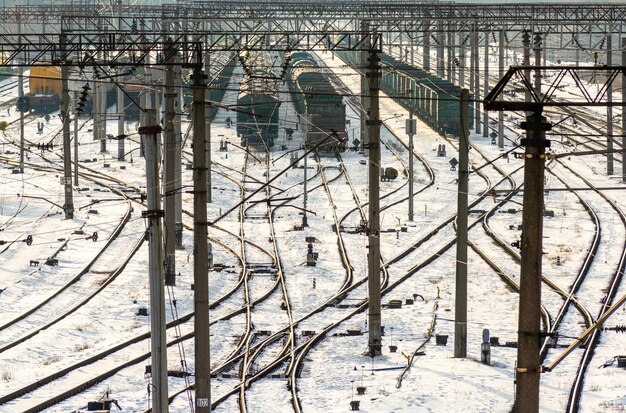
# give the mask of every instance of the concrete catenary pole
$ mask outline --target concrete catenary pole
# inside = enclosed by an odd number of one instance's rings
[[[459,59],[459,83],[460,87],[465,87],[465,67],[466,63],[465,48],[465,38],[461,38],[460,40]]]
[[[485,31],[484,48],[484,55],[483,88],[483,92],[486,97],[489,89],[489,40],[490,31]],[[483,137],[489,137],[489,118],[488,111],[483,111]]]
[[[524,30],[522,35],[523,51],[523,64],[526,68],[530,66],[530,33],[528,30]],[[524,70],[524,75],[529,82],[531,82],[530,73],[530,69]],[[529,91],[525,89],[525,101],[528,102],[532,99]]]
[[[361,68],[360,84],[361,96],[360,98],[361,106],[365,112],[369,106],[368,87],[368,81],[366,75],[366,70],[369,54],[369,52],[364,49],[369,49],[371,42],[369,35],[369,26],[367,21],[361,21],[361,30],[363,42],[363,49],[360,53],[360,63],[359,67]],[[363,113],[361,117],[360,127],[361,137],[361,148],[365,150],[368,142],[368,130],[366,122],[367,118],[366,113]]]
[[[164,166],[165,170],[164,179],[165,223],[165,285],[175,285],[176,268],[175,259],[176,236],[175,231],[175,195],[180,189],[175,186],[176,139],[174,125],[175,109],[174,107],[177,94],[174,85],[174,66],[171,64],[175,63],[173,41],[169,36],[165,41],[164,48],[164,53],[167,59],[166,64],[164,80],[164,134],[163,138],[164,142]]]
[[[117,128],[118,152],[117,161],[125,161],[125,132],[124,127],[125,123],[124,106],[124,95],[122,89],[118,87],[117,90],[117,101],[118,121]]]
[[[626,106],[624,103],[622,106],[622,172],[622,182],[626,184],[626,118]],[[622,48],[621,61],[622,66],[626,66],[626,37],[622,37],[622,41],[621,46]],[[623,102],[625,102],[626,90],[626,73],[623,73],[622,80],[622,90],[621,88]]]
[[[148,86],[151,80],[150,77],[150,70],[147,66],[142,66],[141,69],[143,84],[140,91],[139,99],[139,103],[141,108],[139,116],[139,123],[141,127],[147,125],[147,109],[151,108],[151,101],[150,94]],[[144,158],[145,154],[145,150],[144,143],[143,139],[140,139],[140,145],[139,156]],[[145,22],[142,18],[140,21],[141,32],[145,32],[146,28]],[[149,63],[150,59],[149,54],[145,51]]]
[[[456,64],[454,63],[456,56],[456,35],[457,23],[452,21],[451,25],[451,29],[449,41],[449,47],[450,53],[449,51],[450,65],[450,80],[452,84],[456,83],[456,69],[457,71]]]
[[[499,60],[498,69],[499,80],[504,76],[505,61],[504,63],[505,39],[505,28],[501,28],[499,31],[498,50],[498,62]],[[503,149],[504,145],[504,111],[498,111],[498,147]]]
[[[174,70],[174,83],[177,96],[174,107],[175,115],[174,119],[175,139],[176,144],[175,151],[175,175],[174,184],[175,188],[182,188],[182,141],[181,118],[183,99],[183,95],[181,86],[181,67],[177,65]],[[182,211],[182,190],[177,190],[175,197],[175,228],[176,248],[183,248],[183,234]]]
[[[207,172],[206,176],[207,196],[207,201],[208,203],[212,202],[212,175],[211,146],[211,106],[205,104],[205,122],[206,158]],[[208,76],[207,82],[210,82],[211,78],[210,73],[210,55],[207,49],[204,56],[205,71]],[[209,100],[209,95],[210,91],[207,87],[205,90],[205,100]]]
[[[307,211],[308,191],[307,187],[308,183],[308,170],[307,159],[309,155],[306,152],[308,149],[305,145],[304,148],[305,153],[303,162],[304,167],[303,174],[304,172],[303,180],[304,178],[303,185],[303,209],[302,226],[307,228],[308,224]]]
[[[428,72],[430,69],[430,21],[424,21],[423,44],[423,69]]]
[[[147,200],[147,209],[141,215],[148,220],[149,260],[150,315],[151,323],[151,337],[152,411],[168,413],[167,353],[164,281],[162,230],[161,221],[164,212],[161,208],[161,200],[159,176],[160,153],[157,142],[157,135],[161,132],[161,128],[157,123],[155,110],[150,109],[146,115],[146,126],[141,126],[138,131],[144,141],[146,164]]]
[[[445,76],[445,60],[444,56],[445,44],[445,33],[443,29],[443,21],[438,21],[437,26],[437,40],[436,57],[437,61],[436,64],[437,72],[437,76],[443,79]]]
[[[103,153],[106,151],[106,148],[103,149],[101,139],[99,125],[99,116],[101,112],[100,106],[99,95],[99,90],[100,84],[97,80],[97,75],[94,67],[92,76],[93,82],[91,89],[92,95],[91,94],[92,108],[92,120],[93,124],[92,135],[94,141],[100,141],[100,152]],[[96,26],[100,31],[101,25],[99,21],[96,24]]]
[[[527,137],[521,140],[521,145],[525,146],[524,163],[524,183],[522,229],[520,245],[521,251],[521,263],[519,305],[518,348],[516,375],[516,396],[514,409],[515,413],[537,413],[539,409],[539,388],[541,368],[540,350],[541,338],[540,333],[541,321],[540,317],[541,289],[543,220],[544,204],[543,196],[545,169],[545,149],[547,144],[545,133],[551,127],[539,113],[530,112],[522,126],[526,131]]]
[[[381,339],[381,318],[380,253],[380,209],[379,205],[380,163],[381,156],[380,143],[379,94],[379,84],[381,74],[376,42],[373,38],[371,46],[367,73],[369,82],[369,114],[368,118],[369,156],[369,192],[368,239],[369,243],[368,266],[369,318],[369,335],[368,344],[370,356],[373,357],[381,355],[382,346]]]
[[[470,24],[469,43],[469,91],[474,94],[474,98],[478,101],[474,82],[475,78],[474,73],[475,69],[474,65],[475,59],[475,51],[474,40],[475,42],[474,34],[476,30],[476,25],[474,21]],[[470,128],[475,125],[470,125]]]
[[[445,63],[446,67],[446,79],[453,83],[452,78],[452,72],[454,67],[453,65],[454,53],[454,49],[452,45],[453,43],[454,34],[452,26],[453,22],[449,21],[447,24],[446,42],[447,42],[446,46],[447,58]]]
[[[19,172],[24,174],[24,143],[25,145],[24,136],[24,112],[20,110],[20,139]],[[21,64],[19,68],[18,81],[18,98],[24,97],[24,68]],[[18,33],[21,34],[21,15],[18,15]],[[21,37],[20,40],[21,43]]]
[[[117,161],[125,161],[125,125],[124,102],[124,95],[123,90],[119,87],[117,87],[117,103],[116,103],[118,118],[117,132],[118,146],[118,154]],[[122,28],[122,22],[123,2],[122,0],[118,0],[118,28],[121,32]]]
[[[607,175],[614,175],[614,156],[612,152],[613,148],[613,107],[609,104],[606,109],[607,135]],[[607,55],[606,63],[608,67],[612,66],[612,32],[611,34],[612,27],[609,26],[606,39]],[[612,103],[612,85],[607,90],[607,102]]]
[[[542,33],[535,33],[534,38],[534,54],[535,66],[540,67],[542,64]],[[541,96],[542,83],[541,70],[537,68],[534,72],[534,87],[536,92],[538,96]]]
[[[79,185],[78,174],[78,166],[79,162],[78,157],[78,148],[79,144],[78,139],[78,113],[75,109],[74,122],[74,138],[73,136],[74,144],[74,185],[77,186]],[[78,96],[79,92],[74,90],[74,108],[76,109],[78,102]]]
[[[68,73],[67,65],[64,64],[61,68],[61,113],[62,121],[63,149],[64,177],[64,184],[65,202],[64,207],[66,219],[72,219],[74,214],[72,175],[71,140],[70,127],[69,104]],[[60,43],[62,48],[65,43],[63,35]]]
[[[124,127],[125,123],[124,108],[124,94],[121,88],[117,87],[117,101],[118,121],[117,128],[118,152],[117,161],[125,161],[125,132]]]
[[[473,39],[472,43],[473,57],[474,61],[472,66],[473,66],[472,76],[474,77],[474,97],[475,103],[473,104],[475,116],[475,130],[477,134],[481,134],[481,111],[480,106],[481,96],[480,98],[481,88],[479,74],[480,67],[479,66],[479,40],[478,23],[476,20],[473,25]]]
[[[416,132],[416,121],[413,117],[412,111],[409,111],[409,118],[406,122],[406,131],[409,137],[409,180],[408,184],[409,190],[409,199],[408,220],[413,222],[414,218],[414,169],[414,143],[413,139]]]
[[[468,89],[461,89],[461,96],[460,118],[461,128],[459,142],[458,189],[457,212],[457,240],[456,263],[455,300],[455,325],[454,348],[454,357],[463,358],[467,357],[467,250],[468,228],[468,193],[469,163],[468,159],[469,145],[469,93]]]
[[[210,360],[208,274],[208,260],[207,187],[206,180],[207,170],[205,128],[205,103],[206,77],[200,68],[195,68],[193,75],[193,104],[192,111],[193,133],[193,172],[194,194],[194,304],[195,316],[194,320],[195,338],[196,413],[209,413],[211,404],[210,381]]]

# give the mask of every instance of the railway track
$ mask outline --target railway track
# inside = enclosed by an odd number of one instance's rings
[[[495,215],[499,211],[506,211],[505,207],[512,197],[518,190],[510,174],[508,174],[491,161],[478,147],[472,148],[490,165],[503,177],[510,182],[511,191],[505,198],[504,202],[500,202],[492,208],[483,216],[482,225],[486,233],[500,248],[503,252],[514,260],[515,266],[519,265],[521,258],[518,252],[512,248],[509,242],[505,242],[489,225],[489,219]],[[591,322],[591,318],[589,312],[574,298],[574,294],[577,288],[576,284],[571,288],[569,292],[564,290],[545,275],[542,278],[543,282],[562,299],[562,303],[555,320],[548,321],[546,325],[548,337],[544,338],[542,348],[542,354],[551,341],[550,337],[558,327],[566,308],[573,302],[584,322],[588,326]],[[588,268],[588,263],[593,256],[598,244],[598,237],[595,237],[584,261],[582,265],[580,278],[584,277],[584,274]],[[487,259],[484,257],[486,261],[499,275],[503,272],[496,268],[492,259]],[[484,252],[478,251],[477,242],[473,242],[469,245],[481,256],[487,255]],[[548,320],[549,314],[545,307],[542,310],[544,318],[544,323]],[[474,168],[480,174],[483,171],[481,165]],[[514,290],[519,291],[519,288],[508,283]],[[594,215],[590,213],[592,220]]]
[[[288,325],[270,338],[264,340],[260,343],[255,343],[256,339],[250,332],[252,325],[251,321],[252,313],[246,314],[248,334],[239,350],[235,350],[227,357],[223,367],[219,366],[215,370],[216,373],[230,367],[235,361],[239,362],[242,368],[239,378],[242,382],[235,391],[239,393],[240,407],[242,411],[247,410],[245,397],[246,386],[248,386],[253,382],[267,376],[271,372],[276,370],[289,359],[288,375],[292,393],[292,398],[298,407],[294,406],[294,410],[298,411],[302,408],[297,391],[297,378],[301,372],[301,365],[308,352],[326,336],[329,332],[338,327],[341,323],[362,312],[366,303],[364,301],[359,309],[347,314],[345,318],[341,318],[329,324],[320,332],[304,343],[297,345],[295,343],[294,329],[298,327],[302,321],[312,316],[307,314],[302,318],[296,318],[290,321]],[[279,340],[291,336],[291,342],[289,350],[277,357],[272,362],[262,369],[263,374],[257,376],[258,372],[252,373],[251,368],[255,359],[259,358],[262,352],[267,350],[269,347],[277,344]],[[272,231],[274,249],[273,253],[266,248],[255,246],[244,239],[243,222],[239,234],[230,233],[227,229],[215,228],[213,229],[229,237],[230,246],[239,243],[242,250],[247,250],[250,246],[257,250],[255,254],[278,257],[278,247],[276,243],[276,234]],[[249,281],[247,259],[242,258],[241,264],[242,270],[239,281],[232,291],[243,290],[246,297],[244,302],[245,308],[237,314],[250,310],[253,306],[255,301],[250,299],[251,288],[248,284]],[[348,287],[354,287],[355,283],[351,279],[348,285],[344,284],[339,291],[340,295],[334,297],[334,302],[341,301],[343,293],[349,293]],[[352,195],[357,205],[353,211],[359,213],[362,219],[364,216],[363,205],[360,205],[356,191],[352,189]],[[319,168],[318,176],[320,180],[325,181],[312,190],[326,186],[327,189],[329,181],[325,178],[325,168]],[[349,179],[345,165],[341,162],[340,173],[333,179],[337,179],[342,175]],[[338,216],[334,217],[339,238],[341,235],[340,226],[341,221],[348,218],[347,214],[338,222]],[[287,289],[285,281],[281,285],[277,283],[270,291],[273,291],[280,286],[284,296]],[[271,218],[277,209],[288,206],[286,202],[284,205],[268,208],[272,211],[267,214]],[[393,201],[396,205],[406,201],[406,197],[399,197],[400,199]],[[235,170],[229,171],[227,167],[223,167],[224,171],[221,171],[224,177]],[[277,193],[270,194],[268,190],[265,196],[269,199],[277,196]],[[178,342],[190,339],[193,335],[185,335]],[[504,274],[501,268],[496,265],[495,272]],[[429,328],[429,332],[433,330],[436,317],[434,314],[433,323]],[[220,318],[219,321],[227,320],[233,317],[232,313],[228,313],[229,318]],[[484,214],[482,223],[486,223],[488,217]],[[242,208],[239,213],[244,216],[246,212]],[[489,184],[489,188],[495,188],[497,184]],[[277,185],[271,190],[282,190]],[[434,259],[440,255],[442,250],[439,250]],[[400,282],[393,287],[399,287],[403,284]],[[385,289],[385,293],[391,292],[393,288],[389,290]],[[245,257],[245,253],[240,253],[241,257]],[[435,314],[437,310],[435,307],[432,312]],[[412,249],[416,244],[415,243],[411,245]],[[330,197],[330,191],[326,189]],[[485,253],[485,259],[489,259]],[[330,305],[319,311],[321,312]],[[242,348],[248,349],[243,352]],[[475,225],[480,222],[476,220]],[[188,314],[183,317],[192,316]],[[261,181],[257,177],[256,181]],[[569,295],[574,295],[570,291]],[[251,209],[250,214],[254,213]],[[284,189],[286,192],[289,188]],[[476,249],[477,252],[482,250]],[[504,204],[498,207],[503,207]],[[259,303],[263,302],[256,300]]]
[[[562,291],[561,294],[564,298],[564,307],[566,307],[570,301],[569,299],[565,298],[565,296]],[[585,310],[584,308],[580,308],[580,305],[578,305],[580,311],[585,317]],[[543,311],[544,313],[544,319],[548,319],[548,315],[544,307]],[[500,274],[504,273],[496,268],[493,269],[498,273]],[[488,261],[488,258],[483,252],[483,258]],[[589,318],[588,315],[585,319],[588,324],[589,322]],[[583,265],[583,271],[586,266],[587,265]],[[488,217],[486,215],[485,217],[485,222]],[[593,255],[589,254],[588,257]],[[547,324],[548,327],[551,324]],[[593,250],[593,245],[592,247],[592,252]],[[571,295],[570,293],[570,297],[571,299]],[[471,245],[475,246],[474,244]]]
[[[584,347],[579,366],[574,379],[567,402],[567,413],[580,411],[580,403],[585,375],[593,356],[595,348],[602,333],[601,329],[596,329],[589,337]],[[623,279],[623,275],[626,268],[626,248],[622,248],[616,263],[610,276],[604,277],[606,283],[602,290],[603,295],[600,301],[601,305],[596,319],[601,318],[609,308],[616,296],[617,291]],[[615,201],[575,170],[561,163],[565,167],[577,178],[582,181],[597,195],[602,198],[607,205],[616,213],[623,227],[626,228],[626,216],[622,210]]]
[[[583,317],[584,322],[587,327],[596,319],[600,317],[609,308],[623,277],[624,267],[624,255],[626,250],[622,248],[622,252],[608,281],[608,285],[601,290],[606,292],[600,300],[602,306],[596,318],[580,303],[581,297],[578,293],[578,299],[574,298],[580,287],[584,284],[597,261],[601,235],[599,218],[593,207],[583,199],[584,192],[580,193],[567,183],[564,178],[555,173],[548,165],[546,169],[574,194],[587,212],[594,225],[594,234],[581,265],[566,295],[562,294],[563,302],[554,321],[553,326],[547,333],[551,337],[558,338],[559,327],[571,302],[575,305],[578,311]],[[584,344],[579,366],[574,375],[573,381],[566,405],[566,412],[579,412],[585,373],[590,363],[601,332],[598,328],[587,339]],[[567,168],[568,173],[574,175],[580,179],[595,193],[602,197],[614,212],[619,216],[622,226],[626,227],[623,213],[619,207],[610,197],[571,167],[565,165],[564,161],[558,160],[559,164]],[[601,128],[593,123],[598,120],[591,115],[572,110],[566,109],[552,113],[574,116],[594,132],[600,135],[604,134]],[[606,150],[606,145],[602,142],[594,142],[578,139],[574,136],[580,133],[570,127],[561,125],[572,134],[567,135],[568,142],[572,142],[577,146],[583,146],[592,151]],[[549,340],[544,340],[541,351],[542,359],[545,359],[551,346]],[[617,157],[613,162],[622,163]],[[507,251],[508,253],[518,255],[512,251]]]
[[[124,231],[131,218],[132,207],[127,203],[127,209],[121,220],[97,254],[75,275],[70,277],[68,281],[53,293],[28,310],[23,312],[18,316],[0,326],[0,331],[6,339],[0,347],[0,354],[25,342],[36,335],[58,323],[82,307],[94,298],[105,288],[119,276],[130,260],[142,245],[144,238],[140,227],[130,225],[126,234]],[[129,250],[127,242],[129,236],[136,236],[134,244]],[[31,320],[25,329],[18,324],[27,318]],[[48,314],[59,314],[51,320]],[[68,244],[64,243],[62,249]],[[68,307],[68,303],[74,303]]]
[[[44,402],[45,405],[50,406],[57,403],[62,400],[74,394],[87,388],[97,382],[92,380],[90,382],[77,387],[75,387],[73,391],[69,393],[65,393],[60,396],[58,396],[51,401]],[[3,398],[1,403],[5,403],[13,397],[13,398],[22,396],[27,393],[34,389],[39,387],[40,383],[42,385],[43,381],[39,381],[39,382],[32,386],[28,387],[28,392],[23,391],[15,392],[9,397]],[[112,353],[108,351],[96,357],[86,361],[74,366],[69,370],[75,370],[79,368],[83,365],[92,364],[96,360],[107,356],[105,353],[110,354]],[[105,179],[115,182],[116,185],[124,184],[124,182],[113,178],[104,176]],[[86,174],[84,173],[80,175],[84,178],[94,179],[91,173]],[[213,309],[220,303],[215,301],[211,303]],[[45,327],[49,327],[60,320],[60,318],[49,324]],[[72,312],[82,305],[89,300],[87,300],[74,308]],[[183,316],[182,320],[187,320],[191,317],[188,315],[184,317]],[[113,187],[110,187],[110,190],[120,192],[119,190]],[[29,165],[30,167],[37,168],[41,168],[41,166]],[[121,268],[113,272],[118,274]],[[54,380],[59,377],[58,375],[54,378],[48,380]],[[99,178],[103,178],[102,174],[98,174]],[[136,360],[136,362],[140,362],[142,360],[141,358]],[[148,338],[148,335],[143,337],[144,340]],[[220,243],[220,240],[214,240],[215,242]],[[117,347],[118,350],[124,347]],[[136,189],[139,193],[139,188],[135,188]],[[103,287],[98,290],[101,290],[105,286],[101,286]],[[50,170],[50,168],[42,168],[46,169]],[[42,404],[41,408],[45,408]],[[141,241],[143,238],[141,235]],[[107,285],[110,282],[106,282]],[[40,332],[43,329],[39,329]],[[17,345],[15,343],[11,345]],[[135,248],[133,252],[137,249]],[[64,317],[68,315],[67,313]],[[9,325],[7,324],[5,327]],[[146,357],[150,355],[148,354]],[[226,245],[223,246],[227,247]]]

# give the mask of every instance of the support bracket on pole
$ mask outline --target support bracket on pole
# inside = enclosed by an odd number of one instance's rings
[[[161,210],[146,210],[141,212],[142,219],[143,218],[163,218],[164,216],[164,210],[160,209]]]

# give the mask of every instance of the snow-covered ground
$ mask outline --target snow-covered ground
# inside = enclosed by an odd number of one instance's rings
[[[134,159],[118,162],[115,142],[104,155],[91,135],[89,121],[79,133],[81,168],[90,168],[94,181],[81,177],[74,190],[75,216],[71,221],[63,218],[62,170],[41,169],[61,165],[58,116],[49,121],[27,122],[25,135],[30,142],[55,142],[54,151],[29,153],[24,174],[12,173],[17,157],[18,123],[13,123],[3,135],[0,174],[0,240],[8,242],[0,246],[0,327],[26,312],[81,273],[81,277],[47,308],[0,332],[0,348],[55,319],[60,314],[103,287],[86,305],[19,345],[0,352],[0,397],[46,376],[149,331],[149,317],[138,315],[140,308],[148,306],[148,251],[140,206],[111,191],[124,185],[107,179],[112,176],[145,190],[144,159],[138,156],[136,139],[126,144]],[[401,299],[403,308],[383,307],[383,356],[373,359],[365,355],[368,335],[346,335],[348,328],[367,332],[367,312],[359,312],[332,329],[307,355],[297,384],[303,411],[347,411],[354,399],[365,412],[509,412],[514,398],[516,347],[492,346],[491,366],[480,363],[483,328],[503,344],[517,341],[518,296],[479,255],[480,250],[519,284],[519,264],[498,246],[478,222],[468,235],[477,250],[468,250],[468,358],[453,358],[454,336],[455,246],[450,247],[431,263],[418,270],[413,269],[455,237],[451,224],[387,269],[393,286],[383,297],[383,303]],[[292,230],[302,219],[299,208],[275,208],[276,241],[295,322],[337,293],[347,273],[339,258],[337,234],[332,230],[333,216],[346,217],[343,225],[357,227],[361,218],[335,158],[308,159],[309,226],[303,231]],[[568,289],[583,262],[596,228],[580,199],[586,202],[598,213],[602,235],[589,277],[575,296],[597,318],[609,275],[614,271],[626,238],[625,227],[612,207],[591,191],[579,191],[580,200],[571,193],[553,191],[546,195],[546,209],[555,213],[544,221],[544,275],[562,288]],[[456,214],[456,176],[448,161],[458,156],[454,145],[419,122],[414,151],[431,167],[436,177],[432,186],[423,164],[416,161],[416,218],[407,223],[407,200],[381,212],[381,248],[383,263],[392,259]],[[83,367],[21,399],[0,406],[0,412],[21,412],[85,379],[127,362],[115,375],[45,411],[62,412],[77,410],[109,389],[125,412],[142,411],[150,405],[150,380],[144,376],[150,340],[142,339],[95,363]],[[626,401],[626,370],[617,367],[597,368],[624,349],[624,335],[605,330],[587,374],[582,402],[583,412],[623,411]],[[219,152],[217,142],[223,139],[239,144],[234,127],[226,128],[225,117],[234,115],[221,108],[212,127],[213,201],[208,207],[209,220],[213,220],[239,202],[245,152],[230,145],[228,152]],[[213,240],[214,261],[228,268],[209,273],[211,302],[221,298],[237,285],[241,271],[238,211],[234,211],[208,231]],[[246,328],[246,315],[228,316],[245,302],[242,287],[211,312],[211,356],[214,369],[228,357]],[[177,284],[167,295],[167,321],[173,320],[171,301],[181,317],[193,312],[193,234],[185,228],[182,250],[176,252]],[[283,365],[271,376],[253,383],[245,393],[249,411],[293,411]],[[554,370],[541,376],[541,412],[563,412],[582,350],[577,350]],[[298,323],[296,344],[304,343],[303,330],[319,331],[347,316],[368,296],[365,283],[349,292],[341,303]],[[509,245],[520,238],[521,192],[488,219],[488,226]],[[253,329],[275,332],[287,326],[278,289],[252,310]],[[617,184],[606,176],[603,156],[565,159],[563,163],[600,187]],[[361,204],[368,201],[366,155],[349,151],[341,156]],[[363,234],[342,233],[356,282],[367,276],[367,240]],[[302,162],[274,182],[273,194],[286,190],[279,198],[293,197],[289,205],[302,207]],[[272,151],[271,177],[287,167],[291,158],[283,153],[301,148],[303,134],[298,130],[291,141],[282,134]],[[383,96],[380,113],[388,128],[406,143],[403,124],[409,113]],[[478,152],[493,160],[502,153],[489,139],[472,133],[470,160],[476,169],[486,162]],[[562,165],[550,164],[545,188],[560,189],[566,183],[579,188],[585,184]],[[483,169],[486,177],[470,175],[470,203],[503,176],[489,167]],[[213,401],[237,385],[238,365],[212,378]],[[407,178],[401,173],[397,181],[381,182],[381,195],[399,191],[380,202],[383,207],[408,195]],[[559,344],[568,344],[585,329],[580,316],[571,309],[564,321]],[[434,337],[426,343],[398,388],[398,378],[407,359],[424,341],[435,318],[434,335],[448,336],[447,345],[437,345]],[[359,78],[327,53],[318,55],[357,94]],[[248,282],[251,302],[274,288],[274,279],[254,275]],[[521,161],[512,157],[494,163],[522,185]],[[561,298],[544,285],[543,304],[553,318],[560,309]],[[282,342],[266,347],[254,361],[257,369],[270,362],[282,349]],[[268,248],[267,233],[249,222],[243,226],[248,238]],[[319,259],[316,267],[306,266],[306,237],[314,236]],[[121,235],[100,257],[95,257],[128,213]],[[107,284],[107,277],[135,247],[140,248],[124,269]],[[193,371],[194,359],[193,339],[183,340],[184,358]],[[402,170],[402,163],[387,149],[383,149],[382,164]],[[180,368],[180,346],[168,347],[169,368]],[[224,101],[234,103],[241,71],[236,71]],[[295,117],[292,105],[282,105],[283,127],[292,127]],[[215,410],[229,412],[238,410],[238,397],[234,394]],[[604,326],[626,325],[626,312],[622,307]],[[184,392],[171,404],[171,412],[189,411]],[[178,332],[168,330],[168,341],[191,332],[194,326],[187,321]],[[267,254],[247,243],[245,249],[256,260],[268,259]],[[169,377],[170,394],[185,387],[184,379]],[[624,208],[624,190],[609,191],[619,207]],[[183,194],[183,209],[192,212],[191,194]],[[359,136],[359,122],[352,120],[348,136]],[[183,169],[183,185],[191,185],[191,170]],[[15,111],[0,115],[0,120],[16,121]],[[435,148],[446,144],[447,156],[438,158]],[[548,352],[547,363],[564,349],[556,347]],[[191,162],[188,140],[182,164]],[[37,135],[36,122],[45,122],[44,134]],[[135,121],[125,124],[128,134],[136,132]],[[476,209],[496,206],[491,197]],[[58,266],[44,265],[47,258],[58,258]],[[382,130],[382,140],[393,141],[390,131]],[[117,121],[111,117],[108,128],[114,131]],[[322,172],[328,182],[328,194],[322,184]],[[625,285],[618,288],[618,297],[626,294]],[[184,214],[184,224],[192,226],[192,219]],[[357,395],[356,387],[366,387],[364,395]],[[621,176],[621,165],[616,165],[616,176]],[[32,234],[32,245],[26,245],[27,236]],[[87,239],[96,231],[98,240]]]

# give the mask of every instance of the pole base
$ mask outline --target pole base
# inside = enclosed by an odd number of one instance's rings
[[[382,346],[380,345],[369,345],[368,351],[368,355],[373,358],[374,357],[381,356],[382,354]]]

